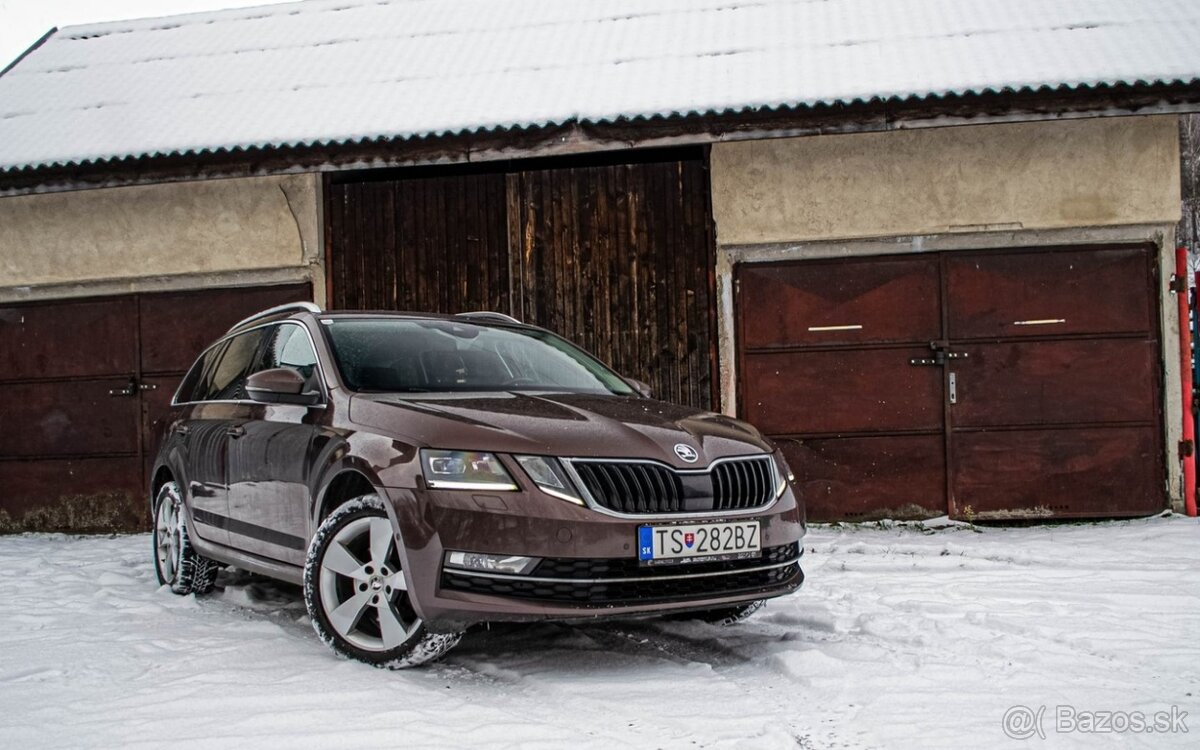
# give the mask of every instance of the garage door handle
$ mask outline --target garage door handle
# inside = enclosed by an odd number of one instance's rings
[[[246,432],[244,428],[239,426],[236,426],[227,428],[226,433],[228,435],[235,438],[243,436]]]

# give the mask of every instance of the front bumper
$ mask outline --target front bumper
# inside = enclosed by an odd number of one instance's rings
[[[622,616],[635,616],[713,608],[784,595],[797,589],[803,581],[800,560],[805,529],[802,511],[789,487],[774,503],[754,511],[711,515],[704,521],[755,520],[761,522],[762,556],[744,560],[644,567],[637,563],[637,528],[645,524],[696,523],[696,519],[673,518],[667,515],[626,518],[614,517],[549,496],[535,489],[491,494],[456,491],[393,489],[385,491],[401,540],[413,606],[431,631],[453,631],[484,621],[570,620]],[[456,570],[443,565],[446,550],[541,558],[540,563],[524,575]]]

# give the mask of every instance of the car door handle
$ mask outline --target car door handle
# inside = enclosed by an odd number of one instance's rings
[[[235,438],[245,435],[246,431],[244,427],[238,426],[233,426],[226,429],[226,434]]]

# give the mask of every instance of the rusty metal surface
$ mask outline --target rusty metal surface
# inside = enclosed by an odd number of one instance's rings
[[[897,256],[826,262],[752,264],[739,267],[739,282],[747,286],[746,299],[752,296],[753,315],[743,316],[742,331],[743,346],[753,350],[883,343],[927,342],[941,337],[940,291],[938,263],[929,257]]]
[[[942,387],[940,373],[932,369],[908,366],[909,357],[927,354],[918,345],[904,349],[836,350],[748,354],[741,369],[744,417],[771,435],[817,435],[927,431],[940,433],[942,425]]]
[[[1142,249],[1116,248],[1112,249],[1068,250],[956,255],[948,256],[946,263],[950,338],[962,340],[981,338],[1003,339],[1086,334],[1105,336],[1118,333],[1146,333],[1158,323],[1153,288],[1148,282],[1147,254]]]
[[[388,179],[365,182],[349,178],[327,184],[327,234],[331,308],[385,309],[451,313],[482,309],[497,310],[555,331],[583,346],[624,374],[648,382],[662,399],[707,408],[714,402],[715,325],[713,301],[713,238],[706,163],[700,151],[684,150],[632,155],[538,162],[507,171],[425,170],[395,173]]]
[[[940,368],[911,366],[908,360],[929,355],[929,342],[941,335],[940,274],[936,256],[741,265],[737,267],[740,415],[770,434],[782,447],[803,490],[810,517],[818,520],[872,518],[880,515],[925,516],[946,512],[943,382]]]
[[[1147,515],[1164,510],[1162,456],[1158,431],[1152,427],[1078,427],[1070,429],[1031,429],[1019,431],[964,432],[955,435],[952,480],[957,503],[956,517],[974,520],[1001,520],[1027,518],[1113,517]]]
[[[1145,515],[1166,507],[1160,383],[1161,365],[1153,249],[1143,246],[945,253],[937,256],[823,261],[738,266],[739,412],[780,442],[805,490],[810,515],[817,520],[948,513],[958,518],[999,519]]]
[[[136,327],[131,322],[136,319],[136,300],[131,296],[44,304],[15,305],[0,307],[0,382],[129,374],[135,371],[137,358]]]
[[[1166,503],[1161,397],[1162,364],[1156,298],[1154,251],[1146,246],[958,254],[945,256],[949,330],[953,348],[967,355],[947,368],[956,374],[959,402],[949,408],[952,514],[966,518],[1143,516],[1163,509]]]
[[[312,298],[308,284],[151,294],[0,306],[0,473],[0,532],[26,529],[94,531],[131,530],[149,523],[143,491],[146,471],[152,461],[172,393],[198,353],[241,317],[280,302]]]
[[[810,516],[814,518],[864,521],[885,518],[918,518],[938,516],[946,513],[945,448],[942,434],[884,435],[864,434],[823,438],[774,437],[795,475]]]

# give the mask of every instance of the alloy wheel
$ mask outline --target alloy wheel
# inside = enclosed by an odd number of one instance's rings
[[[179,497],[173,493],[165,493],[159,503],[156,518],[156,557],[162,579],[168,584],[175,583],[180,565],[181,539],[183,533]]]
[[[420,629],[421,621],[411,606],[394,536],[389,518],[371,515],[356,518],[338,530],[326,548],[319,563],[320,599],[325,615],[337,634],[354,646],[365,651],[379,652],[393,649],[405,643]]]

